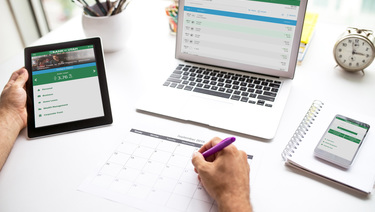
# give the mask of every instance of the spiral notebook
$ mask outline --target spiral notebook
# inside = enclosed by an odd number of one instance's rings
[[[371,124],[370,120],[366,120],[366,116],[360,117],[363,115],[357,114],[353,114],[352,110],[349,115],[348,111],[337,111],[343,109],[337,108],[334,110],[322,102],[315,100],[312,104],[288,143],[282,153],[285,164],[303,171],[310,173],[314,175],[355,190],[365,194],[370,194],[373,190],[375,179],[375,145],[374,138],[370,129],[352,165],[349,169],[342,169],[327,162],[322,161],[314,156],[314,149],[335,115],[340,114],[345,115],[364,122]]]

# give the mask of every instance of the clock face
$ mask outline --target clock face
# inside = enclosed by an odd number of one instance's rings
[[[355,36],[347,37],[338,42],[334,50],[334,55],[337,63],[343,68],[347,70],[357,71],[362,70],[371,64],[373,60],[375,55],[374,50],[369,42],[365,39]]]

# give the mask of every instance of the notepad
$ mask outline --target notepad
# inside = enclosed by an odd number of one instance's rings
[[[349,169],[341,169],[327,162],[320,160],[314,156],[314,149],[333,118],[337,114],[343,114],[359,120],[369,122],[371,126],[371,120],[365,120],[367,117],[355,117],[360,114],[346,114],[346,111],[339,111],[340,109],[333,109],[333,106],[328,104],[324,104],[320,101],[314,101],[296,130],[282,153],[286,165],[296,168],[343,186],[353,189],[362,193],[369,194],[372,192],[375,179],[375,147],[374,136],[371,130],[368,132],[367,137],[358,152],[357,156],[352,165]]]
[[[298,59],[298,63],[302,63],[302,62],[309,47],[313,38],[315,32],[316,26],[318,20],[319,14],[317,13],[310,12],[306,12],[301,38],[301,41],[299,49]]]

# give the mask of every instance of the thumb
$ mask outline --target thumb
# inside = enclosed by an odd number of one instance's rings
[[[19,75],[18,76],[16,80],[15,81],[15,85],[18,85],[19,87],[23,87],[28,79],[28,73],[26,69],[22,68],[21,69],[17,71]]]
[[[193,155],[192,159],[192,163],[196,170],[197,171],[202,169],[202,165],[203,166],[207,163],[202,154],[198,152],[195,152]]]

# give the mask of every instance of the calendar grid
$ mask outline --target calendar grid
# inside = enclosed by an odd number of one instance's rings
[[[174,211],[217,211],[217,206],[215,202],[207,193],[198,179],[191,161],[192,154],[197,151],[202,145],[198,143],[192,142],[135,129],[131,129],[128,137],[120,143],[97,173],[91,183],[102,188],[111,193],[121,194],[125,197],[130,197],[146,202],[154,204],[155,206],[167,208]],[[248,155],[249,162],[251,162],[253,155]]]

